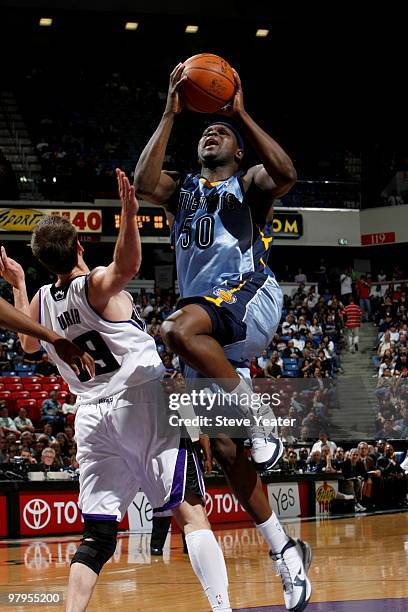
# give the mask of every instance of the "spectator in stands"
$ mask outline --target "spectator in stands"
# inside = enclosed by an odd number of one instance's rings
[[[4,403],[0,405],[0,426],[3,430],[6,435],[9,433],[19,433],[17,428],[13,420],[8,415],[8,410],[7,405]]]
[[[6,438],[1,429],[0,430],[0,463],[7,463],[9,459],[8,452],[8,443]]]
[[[251,378],[259,377],[263,377],[264,376],[264,372],[262,368],[258,365],[258,362],[256,357],[254,357],[254,358],[251,362],[249,367]]]
[[[361,441],[358,445],[358,449],[360,458],[363,464],[366,471],[370,472],[375,469],[376,460],[373,457],[369,455],[369,448],[367,442]]]
[[[306,471],[309,473],[321,473],[323,470],[324,464],[321,459],[321,452],[317,450],[311,452],[310,456],[307,461]]]
[[[298,269],[298,273],[295,277],[294,279],[296,284],[301,284],[305,285],[307,282],[307,278],[305,274],[303,273],[302,268],[299,267]]]
[[[329,441],[327,432],[325,431],[320,431],[319,434],[319,441],[315,442],[312,448],[312,452],[317,450],[321,452],[323,446],[327,446],[330,450],[331,456],[334,457],[336,452],[337,446],[335,442]]]
[[[350,450],[349,457],[341,464],[341,470],[344,477],[344,481],[340,481],[340,485],[343,493],[349,495],[354,495],[355,508],[356,512],[364,511],[367,509],[361,505],[362,497],[362,481],[367,480],[368,476],[360,457],[357,447]]]
[[[340,289],[341,297],[341,302],[344,304],[348,304],[350,296],[352,295],[352,279],[351,268],[346,269],[340,276],[341,290]]]
[[[44,400],[42,404],[41,419],[41,423],[49,423],[53,425],[55,430],[59,430],[61,426],[65,423],[65,417],[62,411],[62,407],[57,398],[57,390],[51,390],[49,394],[49,398]]]
[[[46,471],[50,471],[54,466],[55,459],[56,455],[55,450],[49,447],[46,447],[42,450],[41,455],[41,464],[45,472]]]
[[[33,443],[35,439],[35,434],[27,430],[22,432],[20,439],[20,443],[21,443],[23,449],[26,449],[31,451],[29,452],[33,452]]]
[[[388,331],[384,333],[382,338],[378,347],[378,351],[377,352],[378,356],[382,358],[385,352],[390,350],[392,348],[393,344],[391,341],[391,337],[390,332],[389,333]]]
[[[29,449],[22,448],[20,451],[20,457],[22,457],[27,463],[32,464],[36,464],[37,462],[36,460]]]
[[[349,349],[351,353],[358,351],[359,345],[359,329],[361,325],[362,312],[359,306],[355,305],[353,296],[349,296],[349,303],[342,312],[342,315],[345,320],[345,325],[347,329],[348,333],[348,337]]]
[[[301,447],[299,451],[298,468],[305,472],[307,467],[307,461],[309,454],[308,449],[304,447]]]
[[[282,374],[282,362],[277,351],[273,351],[271,358],[267,364],[265,368],[264,373],[266,378],[281,378]]]
[[[69,393],[68,393],[62,405],[62,411],[66,418],[67,425],[73,425],[77,409],[76,400],[75,396]]]
[[[383,429],[376,433],[376,437],[380,437],[384,439],[385,440],[394,439],[398,439],[399,437],[399,431],[394,429],[393,424],[394,423],[390,420],[388,419],[383,421]]]
[[[73,441],[69,442],[68,438],[64,432],[59,432],[56,436],[56,440],[57,440],[60,446],[61,455],[64,457],[69,456],[73,445]]]
[[[50,448],[54,450],[55,452],[54,467],[60,468],[60,469],[64,467],[64,461],[65,457],[62,456],[61,448],[59,443],[56,439],[54,441],[50,443]]]
[[[403,404],[400,410],[401,418],[396,421],[394,426],[395,430],[399,432],[399,437],[404,439],[408,439],[408,406],[406,400],[402,400]]]
[[[334,456],[332,460],[332,464],[336,471],[341,471],[341,465],[345,459],[345,452],[343,448],[341,447],[337,447]]]
[[[257,359],[257,363],[259,367],[260,367],[263,371],[269,361],[268,352],[267,350],[263,350],[261,353],[261,354]]]
[[[314,285],[312,285],[309,289],[308,293],[305,300],[304,301],[304,305],[309,311],[313,311],[313,310],[317,304],[320,296],[319,295],[316,291],[316,289]]]
[[[48,423],[44,423],[43,428],[43,435],[46,436],[47,436],[49,445],[53,441],[57,440],[56,439],[53,434],[53,427],[51,423],[47,422]]]
[[[406,507],[407,503],[406,499],[407,491],[407,478],[401,466],[399,465],[392,446],[387,443],[385,450],[385,454],[378,459],[377,463],[377,467],[381,470],[383,482],[385,503],[386,507]]]
[[[294,358],[299,359],[303,357],[302,353],[300,349],[296,347],[293,340],[289,340],[286,347],[283,352],[282,355],[283,358]]]
[[[370,294],[371,284],[369,283],[365,274],[362,274],[357,284],[357,292],[359,299],[360,307],[363,314],[363,321],[369,321],[371,318],[371,309]]]
[[[20,432],[27,431],[34,432],[34,427],[31,420],[27,417],[27,410],[23,407],[22,406],[19,410],[18,416],[14,418],[14,422],[16,427]]]
[[[35,374],[39,376],[45,376],[58,375],[58,370],[56,366],[51,362],[47,353],[43,353],[40,363],[36,365],[35,370]]]
[[[64,432],[67,438],[68,442],[68,444],[72,446],[73,443],[75,443],[74,430],[72,426],[66,425],[64,428]]]

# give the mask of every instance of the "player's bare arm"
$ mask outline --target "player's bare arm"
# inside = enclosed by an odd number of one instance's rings
[[[88,286],[89,292],[88,297],[91,304],[102,316],[115,320],[119,320],[130,317],[132,310],[132,303],[127,294],[121,293],[131,279],[138,273],[141,263],[141,245],[137,222],[137,214],[139,206],[135,194],[134,187],[130,185],[129,181],[124,172],[118,169],[116,170],[119,194],[122,206],[120,229],[116,244],[112,263],[108,266],[95,268],[90,274]]]
[[[248,170],[243,178],[244,182],[248,188],[252,181],[261,189],[270,195],[271,201],[287,193],[295,183],[297,179],[296,171],[290,158],[280,145],[255,122],[245,109],[241,81],[238,74],[234,69],[234,76],[236,83],[236,89],[234,97],[230,104],[223,108],[223,114],[232,117],[239,125],[241,130],[252,146],[262,163],[252,167]]]
[[[79,374],[79,363],[83,369],[87,369],[93,378],[95,371],[95,363],[91,356],[68,340],[60,336],[53,331],[39,324],[38,319],[38,292],[30,304],[27,296],[24,271],[18,263],[7,256],[6,249],[1,247],[0,272],[4,279],[13,286],[13,292],[16,306],[14,307],[0,297],[0,325],[6,328],[19,333],[20,342],[25,352],[37,352],[40,348],[39,340],[52,344],[61,359],[73,369],[75,373]]]
[[[182,101],[178,91],[186,77],[182,76],[184,65],[180,62],[171,73],[165,110],[157,128],[141,154],[136,166],[134,176],[134,185],[137,196],[153,203],[165,205],[176,189],[179,176],[177,172],[163,171],[164,158],[169,139],[176,115],[180,113],[183,107]]]

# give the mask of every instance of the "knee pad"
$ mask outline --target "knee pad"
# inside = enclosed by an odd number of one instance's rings
[[[81,563],[87,566],[98,575],[104,565],[111,557],[114,553],[116,547],[118,526],[117,520],[105,520],[85,519],[84,526],[84,533],[79,546],[70,564],[77,563]]]

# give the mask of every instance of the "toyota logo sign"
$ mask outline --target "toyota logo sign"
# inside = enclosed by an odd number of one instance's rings
[[[23,512],[23,519],[25,523],[29,528],[37,530],[44,528],[49,522],[51,517],[51,511],[50,506],[43,499],[35,498],[26,503]]]
[[[213,500],[211,495],[206,491],[205,494],[205,508],[207,516],[210,516],[213,510]]]

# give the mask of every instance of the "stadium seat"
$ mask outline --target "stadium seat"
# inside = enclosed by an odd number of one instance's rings
[[[43,385],[45,384],[58,383],[58,377],[56,376],[44,376],[40,378]]]
[[[42,387],[43,390],[50,391],[54,390],[58,391],[61,389],[61,385],[57,383],[52,383],[48,384],[43,384]]]
[[[27,411],[28,418],[29,418],[33,421],[37,411],[36,410],[36,400],[27,398],[28,399],[18,399],[16,403],[17,410],[20,410],[20,408],[25,408]]]
[[[5,386],[3,383],[0,383],[0,390],[4,390]]]
[[[48,393],[47,391],[39,390],[33,390],[35,391],[30,391],[30,398],[36,399],[36,400],[40,399],[42,401],[45,399],[47,399],[49,394]]]
[[[25,390],[15,390],[17,391],[12,391],[11,395],[12,399],[16,400],[16,401],[20,399],[28,399],[30,396],[29,392]]]
[[[15,383],[6,383],[5,386],[5,390],[12,391],[20,391],[24,390],[24,389],[23,385],[19,382],[17,384],[17,382]]]
[[[0,390],[0,400],[5,400],[8,408],[13,404],[11,397],[11,392],[6,390],[2,390],[1,392]]]
[[[3,376],[2,381],[2,383],[7,384],[20,383],[20,379],[21,380],[19,376],[15,376],[10,375],[6,376]]]
[[[7,377],[11,377],[11,376],[15,377],[16,376],[16,372],[14,371],[3,371],[1,374],[1,375],[3,378]]]
[[[40,376],[33,375],[29,375],[24,382],[24,384],[29,383],[40,383],[42,379]]]
[[[36,383],[26,382],[24,380],[23,384],[24,390],[30,391],[30,393],[34,392],[35,391],[40,391],[42,390],[42,386],[40,383]]]
[[[57,398],[60,400],[65,401],[66,398],[68,394],[68,392],[63,390],[61,390],[57,392]]]

